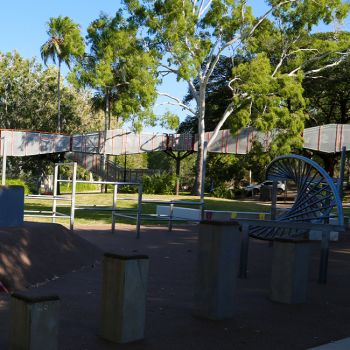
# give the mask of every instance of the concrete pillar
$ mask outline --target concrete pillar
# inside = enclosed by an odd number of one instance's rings
[[[197,261],[195,286],[194,301],[194,315],[210,319],[217,320],[232,318],[234,314],[235,302],[234,292],[238,275],[241,240],[240,225],[235,221],[202,221],[199,226],[198,256]]]
[[[306,302],[307,294],[308,280],[309,264],[311,252],[311,242],[307,240],[275,240],[273,246],[273,253],[271,277],[270,290],[270,299],[277,302],[291,304],[297,304]]]
[[[41,296],[37,297],[24,294],[13,294],[11,298],[11,308],[10,329],[9,350],[58,350],[58,332],[59,310],[59,300],[58,296]]]
[[[104,254],[103,267],[102,297],[101,314],[101,328],[100,333],[102,338],[118,343],[125,343],[140,340],[144,338],[145,313],[147,282],[148,277],[149,261],[148,256],[142,255],[127,256],[111,254]]]

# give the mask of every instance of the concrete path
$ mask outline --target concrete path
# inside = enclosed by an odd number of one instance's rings
[[[145,340],[125,345],[117,345],[103,340],[99,337],[101,284],[101,265],[97,262],[78,271],[72,272],[38,287],[42,293],[59,294],[61,301],[59,340],[59,350],[178,350],[182,349],[199,350],[304,350],[349,337],[350,333],[350,240],[331,244],[328,285],[317,284],[319,253],[319,245],[315,245],[310,274],[308,299],[306,304],[298,305],[288,305],[271,302],[268,298],[269,290],[272,249],[266,241],[251,240],[249,254],[248,279],[238,281],[236,313],[234,319],[217,322],[196,318],[192,314],[194,278],[197,237],[196,226],[175,226],[173,232],[168,232],[164,226],[143,227],[141,239],[136,241],[134,226],[118,225],[119,232],[114,235],[110,233],[109,226],[91,227],[76,231],[78,235],[99,247],[104,252],[146,254],[150,256],[150,268],[147,298]],[[9,297],[0,293],[0,349],[8,349]],[[350,345],[329,350],[350,349]]]
[[[349,350],[350,348],[350,338],[346,338],[344,339],[327,344],[321,346],[308,349],[309,350]]]

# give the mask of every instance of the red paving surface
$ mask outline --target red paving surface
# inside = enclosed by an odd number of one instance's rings
[[[108,226],[80,229],[77,233],[104,251],[120,253],[132,253],[149,254],[150,260],[149,289],[148,287],[145,341],[124,345],[113,344],[98,338],[101,273],[101,267],[99,263],[65,275],[38,288],[41,293],[58,294],[61,299],[59,346],[60,350],[149,349],[189,349],[193,350],[220,349],[304,349],[350,336],[350,240],[333,244],[330,256],[328,285],[317,284],[318,260],[318,245],[316,245],[310,277],[308,303],[301,305],[285,305],[271,302],[268,298],[269,276],[272,248],[266,242],[251,240],[250,248],[248,280],[239,280],[236,295],[237,305],[236,316],[231,320],[216,322],[195,318],[191,315],[197,234],[195,226],[177,226],[171,234],[161,227],[143,227],[140,241],[135,239],[134,226],[121,225],[119,233],[111,236]],[[3,293],[0,298],[0,349],[7,349],[9,310],[9,297]]]

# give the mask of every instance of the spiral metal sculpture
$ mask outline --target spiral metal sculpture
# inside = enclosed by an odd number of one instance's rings
[[[288,154],[274,159],[268,166],[266,172],[266,179],[275,181],[293,181],[297,189],[297,194],[292,207],[282,212],[276,217],[276,221],[304,223],[302,222],[317,223],[321,223],[328,222],[330,218],[337,217],[337,224],[343,225],[343,213],[342,202],[339,193],[339,186],[319,164],[303,156]],[[254,227],[250,228],[249,234],[253,237],[263,239],[271,240],[277,238],[296,239],[305,238],[308,230],[261,227]]]

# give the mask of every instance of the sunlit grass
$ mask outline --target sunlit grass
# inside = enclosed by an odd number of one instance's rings
[[[205,200],[205,209],[217,210],[240,211],[248,212],[251,211],[269,211],[269,206],[265,204],[260,204],[253,201],[232,200],[208,197]],[[85,211],[77,210],[75,213],[75,223],[84,225],[93,224],[107,224],[111,223],[111,213],[98,211]],[[112,193],[83,193],[76,196],[76,206],[82,205],[112,207]],[[199,197],[195,196],[185,195],[173,196],[175,195],[144,195],[143,200],[152,200],[167,201],[172,200],[195,201],[199,201]],[[137,194],[118,194],[118,200],[117,204],[118,208],[129,209],[137,209]],[[25,210],[37,210],[48,211],[52,210],[52,201],[34,199],[27,199],[25,202]],[[145,203],[142,207],[142,213],[147,214],[156,214],[156,204],[161,205],[161,203]],[[57,211],[61,212],[68,215],[70,210],[70,201],[58,201]],[[50,222],[51,219],[31,217],[25,217],[29,221],[41,221]],[[121,223],[135,223],[131,219],[119,217],[116,219]],[[68,219],[57,219],[56,222],[63,223],[68,223]],[[146,221],[143,223],[161,223],[156,221]],[[197,206],[191,206],[191,208],[200,208]]]

